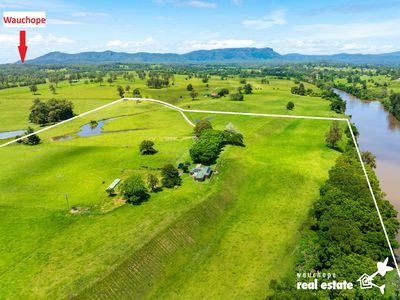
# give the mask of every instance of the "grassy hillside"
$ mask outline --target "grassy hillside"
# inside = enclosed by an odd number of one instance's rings
[[[324,180],[338,153],[325,147],[324,137],[331,123],[320,121],[190,114],[192,121],[208,117],[216,128],[223,129],[230,122],[245,135],[246,148],[226,147],[216,167],[219,172],[203,184],[195,182],[184,174],[182,187],[153,194],[150,200],[139,206],[122,205],[107,196],[104,188],[117,177],[125,178],[134,171],[145,175],[168,163],[176,164],[188,159],[192,128],[178,112],[150,103],[123,102],[114,106],[40,134],[44,143],[33,147],[16,144],[0,149],[0,214],[0,298],[59,298],[78,295],[95,298],[140,294],[150,298],[191,298],[195,296],[217,299],[236,296],[249,299],[262,298],[268,293],[268,282],[283,275],[293,267],[291,255],[297,245],[298,233],[312,203],[317,199],[319,186]],[[177,76],[175,87],[159,90],[146,90],[143,83],[137,82],[130,87],[143,86],[142,95],[169,101],[184,106],[277,113],[286,113],[286,104],[290,99],[297,104],[293,114],[332,115],[327,101],[317,98],[292,96],[289,91],[292,81],[275,80],[246,98],[243,103],[234,103],[225,98],[212,100],[202,96],[208,89],[198,80],[191,80],[199,94],[199,100],[190,101],[185,78]],[[60,84],[57,97],[73,100],[78,113],[115,99],[115,87],[79,83],[72,86]],[[24,87],[0,91],[1,113],[7,116],[0,125],[7,130],[26,128],[27,109],[34,97]],[[91,121],[119,117],[104,126],[104,131],[133,130],[90,137],[76,137],[79,127]],[[138,145],[144,138],[153,140],[158,153],[153,156],[139,156]],[[211,79],[209,89],[228,86],[232,89],[240,85],[236,78],[225,81]],[[69,195],[69,204],[81,207],[84,213],[72,214],[66,210],[65,193]],[[56,142],[51,138],[70,134],[73,139]],[[53,97],[44,87],[39,87],[42,99]]]
[[[330,124],[326,122],[317,121],[317,125],[312,121],[247,118],[239,117],[234,122],[246,137],[247,148],[229,148],[223,155],[218,176],[218,188],[209,199],[181,218],[167,230],[161,233],[137,253],[132,253],[127,261],[115,271],[80,296],[84,298],[97,299],[108,297],[124,298],[131,294],[146,298],[181,299],[203,298],[214,299],[234,298],[247,299],[263,299],[268,293],[268,284],[271,279],[281,278],[293,268],[294,259],[292,255],[296,247],[300,229],[311,205],[319,197],[318,189],[327,176],[327,171],[338,154],[324,147],[323,137]],[[225,117],[216,117],[213,121],[221,125],[233,120]],[[146,264],[142,262],[145,254]],[[315,127],[321,128],[315,131]]]

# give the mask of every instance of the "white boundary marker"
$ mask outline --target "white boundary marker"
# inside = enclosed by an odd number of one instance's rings
[[[347,124],[351,134],[353,142],[356,148],[359,159],[376,209],[378,214],[379,219],[383,229],[398,275],[400,278],[400,272],[393,249],[384,224],[383,219],[372,188],[357,142],[349,119],[345,118],[322,117],[312,116],[285,115],[239,112],[221,111],[199,110],[184,109],[161,100],[146,98],[122,98],[94,109],[58,123],[39,130],[35,132],[0,145],[1,148],[19,141],[32,135],[40,133],[79,118],[87,115],[91,113],[105,108],[126,100],[145,101],[156,103],[180,112],[184,118],[191,126],[195,126],[185,114],[184,112],[217,114],[249,116],[270,117],[281,118],[304,119],[320,120],[339,121],[345,121]]]

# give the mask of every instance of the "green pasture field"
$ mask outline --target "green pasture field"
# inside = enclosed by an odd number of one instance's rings
[[[290,91],[291,87],[295,85],[292,81],[286,80],[270,79],[270,84],[261,84],[261,78],[250,79],[246,80],[254,86],[253,94],[245,96],[245,102],[231,102],[229,96],[218,99],[207,98],[206,95],[227,87],[231,93],[236,93],[237,88],[241,86],[238,78],[229,78],[223,81],[218,77],[214,76],[208,81],[208,87],[198,78],[189,79],[182,75],[175,75],[175,84],[163,89],[149,89],[146,85],[146,81],[136,77],[133,83],[120,78],[111,85],[107,83],[100,84],[96,83],[90,83],[86,84],[82,81],[71,85],[66,82],[60,82],[55,95],[51,93],[47,84],[38,85],[38,91],[35,96],[29,91],[29,87],[23,87],[0,90],[0,113],[2,117],[0,121],[0,132],[25,129],[29,126],[38,127],[28,122],[29,111],[34,99],[47,100],[51,98],[71,100],[75,105],[75,113],[80,114],[120,98],[116,90],[117,85],[124,87],[129,84],[132,90],[124,96],[133,97],[132,92],[135,88],[139,88],[143,97],[155,98],[186,107],[191,107],[195,109],[207,109],[272,113],[277,114],[295,114],[332,116],[336,114],[329,110],[329,102],[316,97],[292,95]],[[197,97],[193,102],[186,88],[190,82],[198,93]],[[293,101],[297,107],[291,112],[286,111],[287,101]],[[317,88],[306,83],[306,87]]]
[[[124,179],[133,172],[159,174],[157,169],[168,163],[175,164],[189,160],[188,149],[193,142],[192,128],[179,113],[156,104],[132,101],[126,101],[42,133],[42,143],[37,146],[14,144],[0,149],[0,299],[15,299],[66,298],[76,296],[95,299],[138,295],[144,298],[183,299],[203,298],[212,299],[230,298],[263,299],[269,292],[269,280],[282,278],[295,267],[293,255],[299,238],[299,232],[313,202],[318,198],[320,188],[339,153],[326,147],[324,139],[330,125],[330,121],[324,121],[196,114],[187,114],[193,120],[209,117],[215,128],[222,129],[231,122],[245,137],[246,147],[227,146],[214,169],[218,170],[211,179],[201,183],[194,182],[188,175],[183,175],[182,187],[151,194],[151,200],[138,206],[123,205],[106,195],[105,188],[117,177]],[[212,77],[209,89],[198,79],[189,80],[177,75],[175,87],[152,91],[144,87],[144,82],[129,83],[132,88],[143,87],[142,96],[166,100],[184,107],[272,113],[286,113],[286,103],[291,100],[297,105],[292,114],[330,116],[329,102],[318,98],[292,96],[289,91],[294,82],[275,80],[246,97],[243,103],[233,103],[226,98],[210,99],[202,96],[211,89],[240,86],[237,79],[221,80]],[[78,113],[117,99],[116,84],[127,84],[121,81],[112,86],[80,83],[71,86],[60,83],[57,98],[66,98],[74,102]],[[1,118],[0,128],[11,130],[24,128],[33,96],[26,87],[0,91],[1,113],[8,118]],[[104,131],[130,130],[89,137],[76,137],[80,127],[89,121],[120,117],[104,125]],[[153,140],[158,153],[153,156],[139,156],[138,145],[144,138]],[[199,100],[192,101],[185,87],[190,81],[199,93]],[[69,206],[79,206],[84,212],[72,215],[68,210],[64,194],[68,194]],[[39,88],[40,98],[45,99],[53,97],[44,86]],[[52,138],[71,134],[73,139],[56,141]],[[257,87],[259,79],[248,79]]]
[[[387,85],[387,91],[389,95],[392,90],[396,93],[400,92],[400,80],[392,80],[388,77],[383,75],[377,75],[369,76],[363,75],[365,76],[360,76],[361,80],[365,80],[367,83],[367,89],[372,91],[376,93],[377,94],[381,94],[383,91],[385,82]],[[352,85],[352,83],[348,83],[346,79],[342,78],[338,78],[334,80],[337,83],[343,83],[348,85]],[[362,84],[358,83],[357,82],[357,87],[362,88]],[[375,86],[375,83],[378,83],[382,86]],[[368,81],[371,80],[373,81]]]

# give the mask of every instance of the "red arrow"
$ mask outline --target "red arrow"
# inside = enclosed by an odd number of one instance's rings
[[[26,43],[26,31],[22,30],[20,32],[20,45],[18,47],[19,52],[22,64],[24,64],[26,54],[28,46],[27,48]]]

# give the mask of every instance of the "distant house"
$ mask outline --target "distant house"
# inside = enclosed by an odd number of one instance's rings
[[[209,95],[213,98],[219,98],[219,94],[217,92],[213,92]]]
[[[198,166],[195,167],[195,168],[190,171],[191,176],[197,181],[203,181],[207,178],[210,178],[212,171],[211,167],[207,166],[202,166],[204,167]]]

